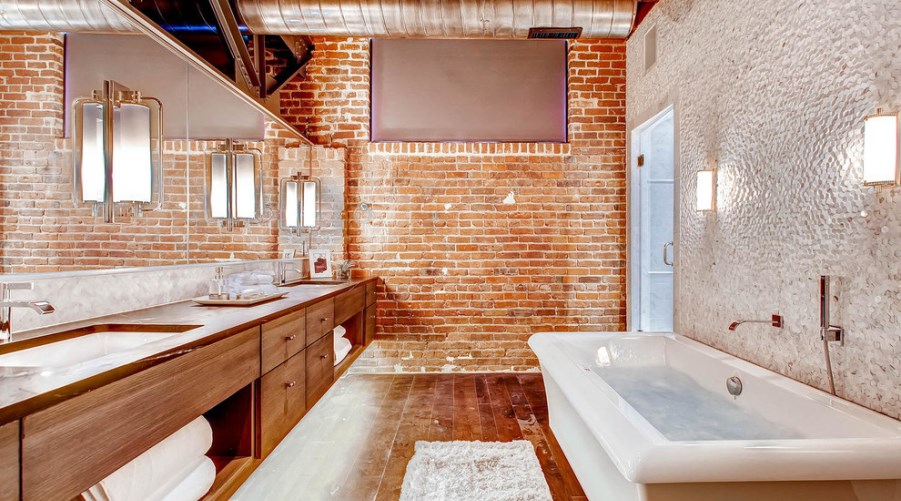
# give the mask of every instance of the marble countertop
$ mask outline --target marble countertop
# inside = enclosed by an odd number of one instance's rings
[[[14,334],[13,342],[0,346],[0,354],[7,353],[42,344],[56,334],[101,324],[146,325],[188,325],[197,327],[129,350],[110,354],[82,363],[65,367],[0,367],[0,425],[10,422],[55,404],[207,345],[338,294],[375,278],[352,280],[340,285],[298,285],[279,289],[287,293],[285,297],[252,306],[236,307],[199,305],[191,300]]]

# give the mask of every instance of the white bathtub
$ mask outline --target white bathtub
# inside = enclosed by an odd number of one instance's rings
[[[528,342],[540,360],[547,393],[551,427],[589,498],[596,501],[833,501],[901,501],[901,426],[900,422],[792,380],[679,335],[630,333],[543,333],[532,336]],[[725,382],[731,375],[740,377],[744,389],[738,397],[729,396]]]

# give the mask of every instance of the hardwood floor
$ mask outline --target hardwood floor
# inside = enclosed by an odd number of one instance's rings
[[[547,407],[541,374],[521,374],[347,375],[341,379],[242,486],[233,499],[252,500],[292,500],[393,501],[398,499],[407,463],[413,454],[415,441],[479,440],[495,441],[528,440],[533,444],[555,501],[587,499],[548,426]]]

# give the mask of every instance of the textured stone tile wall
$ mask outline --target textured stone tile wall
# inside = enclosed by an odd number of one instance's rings
[[[369,49],[367,39],[319,39],[305,78],[291,82],[282,96],[282,113],[322,145],[346,147],[346,230],[348,255],[365,273],[380,276],[377,342],[356,364],[357,371],[534,370],[538,363],[525,341],[532,333],[551,330],[616,331],[625,327],[625,201],[624,42],[576,42],[570,49],[569,145],[499,144],[369,143]]]
[[[818,330],[818,278],[822,273],[843,277],[840,305],[848,343],[832,350],[838,395],[898,418],[901,413],[901,190],[862,187],[862,119],[879,108],[901,110],[901,3],[894,0],[754,1],[662,0],[627,44],[627,119],[632,128],[672,97],[676,103],[681,165],[681,185],[678,317],[681,333],[811,385],[826,389],[827,382]],[[719,169],[718,211],[708,215],[694,211],[694,172],[715,166]],[[785,316],[785,329],[749,325],[729,333],[727,325],[738,318],[766,318],[776,311]],[[644,71],[643,34],[655,25],[658,31],[658,62],[648,71]]]

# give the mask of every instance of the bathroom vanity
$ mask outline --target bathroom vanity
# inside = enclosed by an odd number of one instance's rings
[[[0,347],[0,360],[10,361],[0,369],[6,371],[0,382],[0,500],[67,500],[75,497],[202,414],[213,429],[213,444],[208,454],[215,462],[218,476],[206,499],[226,499],[297,423],[372,340],[376,318],[376,278],[337,284],[294,286],[284,298],[250,307],[208,307],[187,301],[29,332]],[[119,333],[122,339],[144,336],[151,341],[118,353],[103,352],[94,359],[69,361],[68,365],[7,367],[13,363],[27,364],[27,350],[47,355],[55,349],[75,352],[74,340],[82,351],[91,339],[115,339]],[[343,325],[354,348],[339,366],[334,366],[332,328]]]

